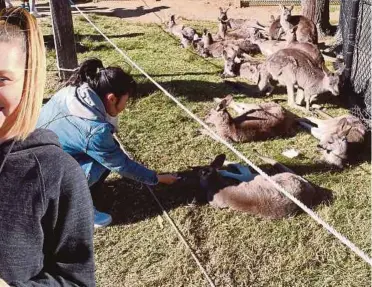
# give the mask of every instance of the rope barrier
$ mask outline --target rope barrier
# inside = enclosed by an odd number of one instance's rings
[[[313,211],[275,182],[262,170],[252,162],[246,158],[243,154],[233,147],[232,145],[222,138],[200,119],[189,110],[177,99],[159,84],[129,57],[98,28],[80,9],[79,7],[74,4],[72,6],[77,9],[82,16],[95,28],[97,32],[101,34],[128,62],[145,76],[167,96],[171,99],[193,119],[203,127],[215,138],[222,143],[234,153],[242,160],[254,169],[258,173],[271,183],[272,183],[274,187],[282,193],[296,204],[314,220],[332,234],[356,254],[366,262],[372,266],[372,259],[348,239],[337,231]]]

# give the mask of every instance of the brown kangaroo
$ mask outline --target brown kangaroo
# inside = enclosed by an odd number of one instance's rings
[[[206,123],[214,125],[217,133],[223,138],[228,141],[239,142],[246,142],[264,140],[274,137],[292,134],[294,121],[294,116],[279,105],[275,103],[264,103],[250,106],[250,108],[245,110],[243,114],[234,118],[230,114],[227,110],[227,108],[233,101],[232,95],[228,95],[218,104],[217,108],[211,110],[205,120]]]
[[[233,166],[242,174],[247,174],[246,178],[251,181],[246,182],[242,182],[237,185],[232,185],[230,181],[225,178],[228,177],[239,179],[240,176],[235,176],[236,174],[220,170],[226,158],[224,154],[217,156],[210,166],[199,169],[200,186],[207,191],[207,199],[211,205],[217,208],[228,208],[264,218],[273,219],[280,219],[294,215],[300,211],[297,205],[279,191],[268,181],[263,176],[251,174],[247,167],[239,165]],[[309,207],[313,207],[324,199],[314,186],[301,177],[295,174],[289,169],[273,160],[261,157],[265,161],[282,170],[281,173],[271,176],[272,179],[292,195]]]
[[[275,32],[278,26],[278,21],[282,31],[287,31],[294,26],[298,26],[296,33],[297,40],[300,42],[308,42],[316,44],[318,43],[318,35],[316,25],[309,19],[304,16],[300,15],[291,15],[291,13],[293,6],[287,8],[283,5],[279,5],[281,12],[280,19],[275,20],[271,25],[269,32],[270,39],[276,39],[278,40],[281,34],[280,30],[276,36]]]

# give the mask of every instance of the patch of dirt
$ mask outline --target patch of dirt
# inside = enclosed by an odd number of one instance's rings
[[[128,0],[124,1],[103,1],[84,3],[78,6],[85,12],[122,18],[129,21],[148,23],[159,23],[168,19],[170,15],[175,14],[178,18],[192,20],[203,20],[216,21],[219,14],[219,7],[229,8],[228,16],[234,18],[255,19],[264,24],[268,24],[271,14],[276,16],[280,13],[278,6],[253,7],[238,8],[235,0],[158,0]],[[37,6],[42,13],[47,15],[49,14],[47,1],[38,1]],[[339,17],[339,11],[330,13],[331,21],[337,21]],[[300,12],[300,7],[296,7],[296,14]]]

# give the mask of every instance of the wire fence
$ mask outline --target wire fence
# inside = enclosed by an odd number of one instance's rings
[[[355,29],[352,26],[352,3],[355,1],[346,0],[342,0],[340,15],[340,23],[343,47],[343,54],[345,59],[349,45],[353,40],[353,34],[355,34],[355,39],[354,48],[352,54],[351,70],[350,77],[346,79],[347,83],[344,92],[346,94],[351,105],[351,112],[356,116],[362,120],[368,129],[372,129],[371,120],[371,55],[371,24],[372,14],[371,12],[372,0],[361,0],[359,1],[356,25]]]

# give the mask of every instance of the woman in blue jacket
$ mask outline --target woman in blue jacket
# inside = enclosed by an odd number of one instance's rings
[[[169,174],[158,175],[155,171],[150,170],[129,158],[120,148],[113,136],[115,129],[114,122],[119,113],[125,109],[128,99],[136,93],[136,83],[132,77],[124,72],[121,68],[113,67],[104,68],[102,62],[97,59],[89,59],[82,63],[79,69],[69,80],[66,87],[57,92],[43,108],[38,123],[38,127],[50,129],[56,133],[64,150],[77,160],[84,171],[90,187],[107,176],[108,171],[114,171],[125,177],[150,185],[155,185],[159,182],[169,184],[176,182],[176,177]],[[95,210],[95,227],[107,226],[112,220],[111,215]]]

